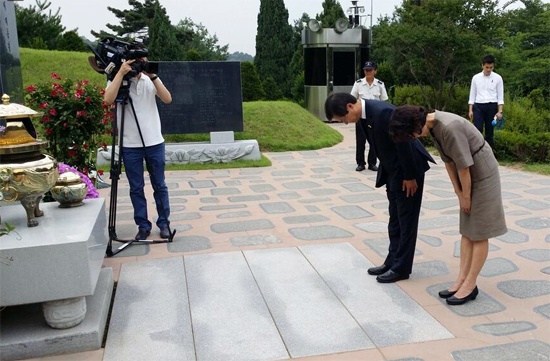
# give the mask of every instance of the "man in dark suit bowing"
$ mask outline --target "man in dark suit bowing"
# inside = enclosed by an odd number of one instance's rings
[[[333,93],[327,98],[325,104],[325,112],[328,119],[345,123],[355,123],[360,121],[364,127],[371,127],[373,131],[373,143],[380,162],[375,187],[386,185],[386,191],[389,204],[389,214],[388,233],[390,241],[388,255],[382,266],[369,268],[367,273],[377,276],[377,281],[383,283],[390,283],[410,278],[415,250],[420,210],[421,206],[425,172],[430,168],[428,162],[436,163],[416,137],[405,143],[395,143],[389,133],[389,122],[395,106],[384,101],[357,99],[352,95],[347,93]]]

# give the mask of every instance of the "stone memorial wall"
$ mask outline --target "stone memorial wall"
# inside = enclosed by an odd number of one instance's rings
[[[12,103],[22,101],[20,96],[22,91],[22,79],[18,39],[17,36],[17,28],[16,24],[14,3],[12,1],[0,0],[0,85],[1,95],[6,94],[10,95]]]

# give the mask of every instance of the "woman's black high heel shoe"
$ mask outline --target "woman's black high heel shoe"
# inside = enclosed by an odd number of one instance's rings
[[[468,295],[462,298],[458,298],[454,296],[451,297],[446,300],[447,304],[452,305],[461,305],[471,300],[475,300],[475,299],[479,293],[477,285],[472,292]]]
[[[439,292],[438,294],[440,298],[447,299],[453,296],[457,291],[450,291],[447,289]]]

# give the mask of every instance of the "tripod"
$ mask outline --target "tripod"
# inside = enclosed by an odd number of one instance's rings
[[[147,151],[137,116],[129,92],[129,87],[128,80],[125,79],[120,87],[115,104],[115,116],[113,122],[111,158],[110,172],[111,186],[111,191],[108,228],[109,234],[109,239],[106,251],[107,257],[112,257],[125,249],[134,243],[143,244],[168,243],[172,242],[177,230],[171,230],[168,222],[169,235],[168,239],[154,240],[141,240],[133,239],[127,240],[119,239],[116,233],[116,214],[118,194],[118,182],[121,172],[121,164],[123,153],[123,141],[126,104],[130,104],[145,153]],[[117,109],[120,103],[122,106],[120,128],[117,133],[117,119],[118,113]],[[113,241],[124,243],[113,252],[112,245]],[[115,149],[117,145],[117,140],[120,140],[118,158],[116,155]],[[158,190],[154,189],[155,193]],[[162,209],[164,213],[163,205]]]

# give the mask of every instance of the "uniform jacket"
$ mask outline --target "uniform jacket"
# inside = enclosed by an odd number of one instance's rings
[[[435,162],[431,155],[425,149],[418,139],[411,139],[410,141],[401,143],[395,143],[389,134],[389,122],[395,106],[384,101],[372,100],[365,100],[366,119],[361,119],[367,127],[372,127],[373,131],[373,141],[377,156],[380,161],[375,187],[380,187],[386,185],[391,191],[400,191],[402,188],[402,181],[405,180],[419,179],[430,167],[428,162]]]

